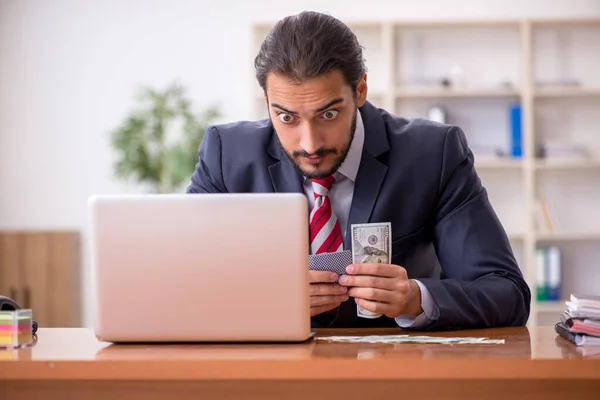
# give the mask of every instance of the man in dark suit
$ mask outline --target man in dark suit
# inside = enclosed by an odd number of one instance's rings
[[[374,222],[392,222],[392,263],[351,265],[341,277],[320,271],[310,271],[312,323],[314,327],[366,327],[399,326],[409,329],[452,329],[524,325],[529,317],[530,291],[515,260],[506,234],[490,203],[474,167],[472,154],[462,129],[419,119],[409,120],[395,116],[367,102],[367,82],[362,50],[354,34],[340,21],[328,15],[307,12],[281,20],[264,41],[255,60],[256,76],[263,90],[270,119],[256,122],[240,122],[209,127],[199,151],[199,159],[187,193],[260,192],[298,192],[307,194],[310,208],[310,247],[313,254],[351,249],[350,224]],[[357,318],[356,305],[383,316],[373,319]]]

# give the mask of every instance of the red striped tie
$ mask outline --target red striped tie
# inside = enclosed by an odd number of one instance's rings
[[[322,179],[313,179],[312,184],[314,193],[315,203],[310,215],[310,235],[311,253],[316,254],[343,251],[343,240],[340,225],[332,209],[331,202],[328,196],[335,179],[332,175]]]

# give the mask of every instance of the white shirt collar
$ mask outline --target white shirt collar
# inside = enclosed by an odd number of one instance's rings
[[[352,142],[346,158],[339,168],[337,172],[354,182],[355,182],[362,156],[362,152],[364,143],[365,135],[364,127],[361,115],[360,110],[357,110],[356,125],[353,141]]]

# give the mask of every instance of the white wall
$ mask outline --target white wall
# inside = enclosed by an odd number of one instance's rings
[[[167,0],[162,1],[0,0],[0,228],[69,228],[81,230],[85,241],[88,232],[86,200],[93,193],[120,193],[140,191],[139,187],[115,181],[111,174],[112,155],[108,143],[109,131],[120,123],[132,103],[131,96],[135,87],[142,84],[164,85],[177,78],[187,85],[197,105],[220,104],[225,120],[250,119],[252,82],[250,25],[254,22],[269,21],[307,9],[325,11],[347,21],[362,19],[419,19],[538,18],[600,17],[600,0],[513,0],[491,1],[470,0],[400,1],[379,0],[309,1],[224,0],[218,1]],[[85,293],[89,293],[87,250],[85,245],[83,256],[84,324],[90,326],[92,305]]]

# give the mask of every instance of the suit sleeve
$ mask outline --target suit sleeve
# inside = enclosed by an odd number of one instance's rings
[[[189,185],[186,191],[188,193],[222,193],[227,192],[223,177],[222,162],[222,148],[220,135],[216,127],[209,127],[206,132],[198,152],[199,158],[197,163]]]
[[[427,329],[461,329],[506,326],[523,326],[529,318],[531,294],[515,259],[506,233],[490,203],[487,194],[475,170],[473,154],[468,147],[466,137],[460,128],[451,127],[445,136],[434,233],[434,244],[442,270],[442,279],[419,279],[428,289],[439,310],[439,314],[428,325]]]

